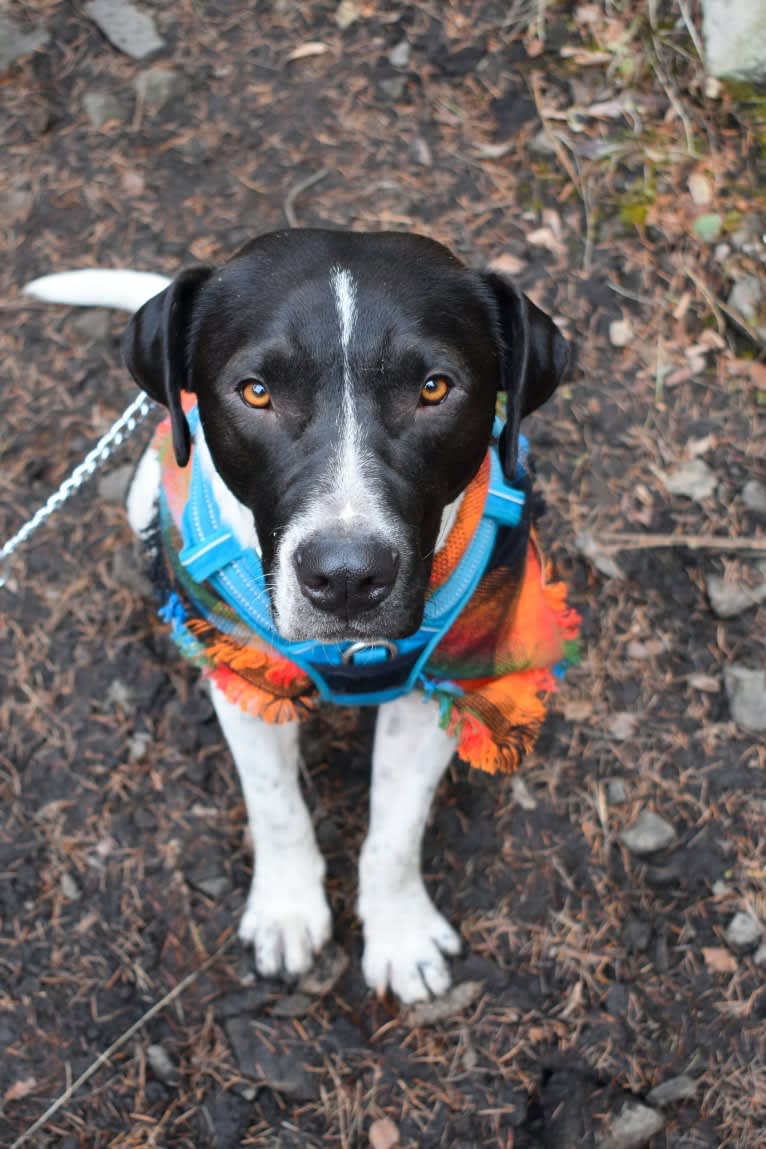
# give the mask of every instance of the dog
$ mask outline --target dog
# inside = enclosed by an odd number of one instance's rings
[[[254,844],[254,874],[240,929],[261,975],[301,975],[331,936],[331,916],[323,884],[325,868],[299,784],[299,717],[317,701],[379,703],[373,754],[370,825],[360,856],[358,906],[364,934],[363,970],[367,985],[381,994],[390,988],[404,1004],[446,992],[450,984],[449,958],[462,947],[459,934],[432,903],[421,875],[421,840],[435,789],[455,751],[486,769],[511,769],[535,738],[551,663],[560,661],[577,628],[573,611],[548,612],[557,624],[543,643],[507,640],[515,659],[491,663],[503,686],[487,681],[486,649],[506,627],[516,634],[519,610],[542,611],[548,589],[534,534],[534,499],[519,423],[552,396],[566,368],[567,344],[554,322],[501,273],[471,270],[441,244],[420,235],[294,229],[259,236],[220,267],[192,267],[170,281],[137,273],[81,272],[35,281],[31,293],[62,302],[123,306],[134,311],[123,340],[126,364],[137,384],[169,414],[138,467],[127,498],[128,520],[149,551],[166,621],[182,650],[206,669],[217,715],[240,777]],[[498,394],[505,398],[506,424],[492,452]],[[492,525],[480,509],[492,501],[501,509]],[[483,558],[470,558],[482,531]],[[485,578],[490,592],[475,607]]]

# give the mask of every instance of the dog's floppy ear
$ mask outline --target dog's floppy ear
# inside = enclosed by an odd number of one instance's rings
[[[568,345],[552,319],[523,294],[509,278],[497,273],[489,273],[484,277],[495,297],[502,338],[501,385],[507,394],[507,420],[500,444],[500,455],[506,477],[511,481],[515,475],[521,419],[545,403],[555,391],[561,379],[568,360]]]
[[[200,266],[181,272],[166,289],[146,302],[129,322],[123,341],[123,355],[129,371],[139,386],[158,402],[166,406],[170,413],[174,451],[179,466],[185,466],[190,457],[190,432],[181,402],[181,390],[191,390],[188,375],[187,341],[195,294],[213,271],[210,267]]]

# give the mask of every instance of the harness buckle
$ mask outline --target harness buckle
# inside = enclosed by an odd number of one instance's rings
[[[357,655],[363,656],[358,659],[358,664],[373,663],[396,657],[398,653],[396,644],[387,640],[378,640],[370,642],[362,641],[355,642],[344,651],[341,657],[344,664],[357,664]]]

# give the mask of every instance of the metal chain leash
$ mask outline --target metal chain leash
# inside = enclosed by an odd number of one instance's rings
[[[139,394],[81,462],[48,499],[14,535],[0,549],[0,588],[7,582],[11,558],[15,551],[85,483],[138,426],[149,413],[154,403],[144,394]]]

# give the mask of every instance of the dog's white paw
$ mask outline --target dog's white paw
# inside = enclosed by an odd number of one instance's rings
[[[299,976],[311,968],[315,956],[331,936],[332,926],[331,914],[322,885],[315,876],[303,885],[281,882],[262,883],[258,878],[254,881],[239,929],[240,938],[254,947],[256,969],[262,976],[274,976],[284,972],[289,976]]]
[[[381,994],[389,987],[406,1004],[445,993],[451,984],[451,976],[444,954],[457,954],[461,948],[460,936],[436,909],[421,884],[403,891],[367,897],[359,910],[363,920],[365,943],[363,961],[363,972],[368,986]]]

